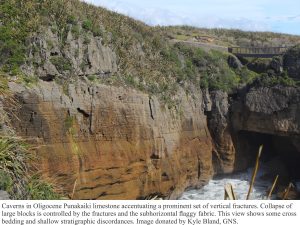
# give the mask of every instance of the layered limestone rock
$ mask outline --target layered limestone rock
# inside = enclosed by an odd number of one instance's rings
[[[244,92],[239,93],[239,98],[234,101],[231,106],[231,114],[230,119],[234,133],[235,144],[237,151],[236,161],[237,163],[236,168],[241,166],[246,167],[253,161],[259,145],[264,144],[264,154],[263,158],[268,159],[277,156],[283,161],[288,168],[292,178],[298,178],[300,169],[299,165],[300,157],[300,89],[295,87],[274,86],[276,87],[254,87],[250,88]]]
[[[246,130],[256,132],[260,132],[277,135],[287,136],[293,134],[300,134],[299,106],[300,106],[300,88],[290,87],[276,86],[274,87],[257,87],[252,88],[244,94],[241,93],[240,100],[235,102],[232,106],[232,111],[233,115],[231,118],[235,129],[240,130]]]
[[[235,148],[233,144],[231,131],[229,117],[229,106],[230,108],[228,94],[222,91],[212,91],[210,95],[211,108],[206,111],[207,117],[208,125],[213,141],[213,161],[214,169],[215,173],[219,174],[226,173],[231,173],[234,171],[235,155]]]
[[[159,194],[172,199],[177,198],[187,187],[200,187],[211,178],[213,170],[212,165],[212,144],[202,107],[202,98],[200,94],[194,98],[187,95],[182,90],[178,92],[178,98],[180,102],[177,109],[170,109],[159,102],[158,98],[130,89],[101,85],[89,85],[85,82],[78,82],[70,85],[65,89],[53,82],[40,81],[35,87],[27,88],[17,83],[10,83],[10,87],[21,103],[21,108],[16,114],[20,120],[14,120],[13,124],[18,134],[24,137],[39,146],[36,153],[40,160],[40,164],[44,173],[55,178],[65,189],[66,194],[71,194],[75,186],[75,199],[132,199],[143,198],[152,194]]]
[[[40,79],[48,81],[54,80],[56,77],[79,76],[87,76],[91,75],[103,77],[108,76],[116,72],[117,72],[117,55],[112,49],[109,34],[106,38],[98,36],[96,37],[90,32],[85,31],[80,26],[76,26],[77,33],[84,33],[84,35],[78,35],[73,31],[74,27],[70,27],[65,37],[61,37],[58,32],[53,32],[52,27],[47,28],[44,33],[37,34],[28,41],[29,51],[27,56],[30,63],[25,64],[22,68],[23,72],[28,76],[37,75]]]

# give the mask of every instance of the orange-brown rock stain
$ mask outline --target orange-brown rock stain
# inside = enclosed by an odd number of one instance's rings
[[[74,199],[132,199],[143,198],[153,194],[159,194],[171,199],[177,198],[187,187],[200,187],[212,177],[212,148],[211,139],[207,131],[204,115],[201,110],[201,99],[194,100],[185,96],[182,97],[182,105],[183,111],[180,115],[164,106],[155,98],[149,110],[149,96],[139,92],[105,86],[95,87],[92,94],[87,92],[84,86],[70,87],[69,96],[65,96],[56,85],[43,82],[36,89],[24,91],[30,93],[29,98],[22,94],[24,102],[18,116],[24,123],[15,122],[14,126],[19,134],[27,138],[38,138],[40,146],[37,151],[42,171],[49,176],[56,178],[65,191],[65,195],[71,195],[75,186]],[[51,90],[52,95],[45,101],[45,90]],[[35,110],[35,119],[28,121],[30,112]]]

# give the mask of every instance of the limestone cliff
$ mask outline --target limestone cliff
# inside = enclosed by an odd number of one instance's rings
[[[250,69],[264,73],[265,82],[249,85],[258,74],[248,70],[236,57],[216,51],[207,52],[200,48],[191,47],[183,43],[171,44],[160,28],[154,28],[125,16],[75,0],[64,0],[42,1],[35,0],[21,1],[0,1],[1,10],[7,10],[0,17],[3,30],[0,34],[1,43],[0,56],[0,82],[7,82],[20,107],[9,113],[12,127],[18,135],[37,147],[36,154],[42,174],[55,179],[63,188],[65,195],[71,196],[74,191],[74,199],[143,199],[153,195],[160,195],[166,198],[175,199],[187,188],[200,187],[216,174],[230,173],[250,167],[258,147],[262,143],[266,145],[265,158],[276,155],[289,166],[291,177],[297,177],[299,173],[299,107],[300,94],[295,82],[288,77],[288,72],[294,78],[299,78],[299,50],[291,50],[282,58],[275,58],[270,61],[248,65]],[[0,88],[0,111],[3,102]],[[9,126],[0,120],[1,127]]]
[[[288,167],[291,178],[299,178],[300,142],[300,110],[300,89],[296,87],[286,87],[278,85],[273,87],[252,87],[244,92],[240,92],[238,99],[235,99],[231,105],[230,116],[231,125],[235,138],[235,144],[239,154],[238,158],[240,162],[244,158],[244,165],[249,163],[254,156],[253,150],[257,149],[259,145],[264,144],[264,150],[263,159],[266,160],[276,156],[280,158],[283,163]],[[277,171],[275,166],[274,170]]]
[[[54,82],[46,82],[40,81],[37,86],[30,88],[14,83],[10,83],[11,91],[12,89],[23,106],[17,114],[20,121],[15,120],[14,125],[19,135],[39,145],[37,154],[41,161],[42,170],[48,175],[56,177],[65,188],[66,195],[71,193],[75,183],[75,199],[131,199],[142,198],[155,193],[173,199],[177,197],[188,187],[200,187],[212,177],[212,145],[210,135],[206,123],[206,118],[203,113],[201,94],[194,99],[181,90],[178,94],[180,101],[177,111],[160,104],[157,98],[131,89],[120,88],[102,85],[87,85],[85,81],[69,85],[67,92]]]
[[[58,33],[52,31],[51,27],[49,27],[41,34],[37,34],[28,41],[29,43],[28,60],[30,63],[21,67],[25,74],[36,74],[40,79],[49,81],[60,78],[68,78],[80,76],[88,76],[92,75],[102,77],[109,76],[117,71],[117,57],[115,52],[113,51],[108,39],[106,44],[103,37],[94,37],[91,32],[86,32],[85,35],[77,35],[71,32],[71,30],[67,31],[63,48],[61,45],[61,41]],[[78,32],[85,32],[81,26],[77,26]]]
[[[18,135],[38,147],[36,153],[40,168],[43,174],[56,180],[59,185],[63,187],[65,195],[71,195],[75,187],[75,199],[130,199],[145,198],[150,195],[156,194],[172,199],[176,198],[187,188],[201,186],[213,176],[212,155],[212,143],[204,112],[199,70],[193,65],[205,58],[201,53],[191,65],[186,58],[192,56],[187,52],[180,52],[180,48],[170,45],[156,29],[122,15],[75,0],[31,1],[23,2],[16,1],[1,3],[6,8],[15,8],[15,14],[6,11],[4,26],[9,34],[4,35],[4,44],[10,52],[1,51],[0,66],[5,72],[5,80],[8,80],[10,89],[20,104],[20,108],[13,112],[12,125]],[[15,26],[11,22],[15,18],[17,14],[22,26]],[[14,39],[10,38],[16,30],[22,34]],[[18,47],[18,51],[11,50],[11,43]],[[229,69],[226,60],[222,60],[225,69]],[[31,11],[32,17],[28,17],[27,12]],[[208,69],[211,62],[206,62]]]
[[[221,91],[212,91],[209,96],[212,107],[206,110],[207,119],[208,125],[213,141],[213,163],[215,174],[231,173],[235,171],[234,167],[236,150],[233,144],[231,130],[229,114],[229,106],[230,108],[228,93]]]
[[[286,180],[298,178],[300,169],[298,165],[300,154],[299,136],[300,137],[299,122],[300,90],[296,82],[298,80],[296,71],[299,66],[299,46],[295,46],[288,51],[283,57],[277,57],[272,59],[267,67],[263,72],[268,73],[259,77],[252,83],[245,86],[230,94],[220,91],[211,91],[209,101],[213,105],[206,110],[208,121],[208,126],[213,139],[213,165],[217,173],[223,173],[242,170],[247,168],[253,165],[256,155],[257,150],[262,143],[264,147],[262,160],[267,161],[273,158],[278,158],[276,166],[271,169],[273,174],[281,174]],[[289,172],[283,174],[279,169],[283,163],[288,168]],[[282,73],[283,69],[287,73]]]

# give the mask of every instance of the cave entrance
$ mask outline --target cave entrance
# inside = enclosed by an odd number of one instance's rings
[[[264,145],[261,157],[261,161],[266,163],[275,159],[277,159],[277,163],[271,164],[274,171],[274,173],[280,173],[279,169],[284,165],[288,172],[288,176],[291,178],[285,177],[288,179],[300,179],[300,150],[296,148],[298,147],[300,142],[300,137],[290,137],[274,135],[268,134],[242,130],[237,133],[234,143],[235,144],[236,152],[235,168],[238,170],[245,168],[251,167],[254,165],[258,150],[260,145]],[[287,176],[287,173],[284,174]]]

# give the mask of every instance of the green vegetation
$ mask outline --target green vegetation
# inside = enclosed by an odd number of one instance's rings
[[[81,33],[80,30],[80,26],[76,25],[74,27],[73,25],[71,31],[74,36],[74,38],[78,39]]]
[[[16,138],[10,137],[0,137],[0,189],[8,192],[13,199],[59,199],[59,195],[55,192],[55,188],[51,182],[48,182],[40,176],[36,174],[30,177],[29,174],[34,173],[33,169],[29,168],[29,165],[33,158],[32,154],[28,150],[28,146],[21,141]]]
[[[296,36],[281,34],[253,32],[245,32],[237,30],[215,29],[201,29],[189,27],[152,27],[123,15],[76,0],[0,0],[0,97],[9,95],[7,80],[8,75],[16,76],[29,87],[39,82],[36,74],[23,74],[21,66],[27,65],[36,69],[44,63],[45,59],[35,62],[29,61],[28,52],[36,53],[40,51],[41,46],[28,44],[37,33],[43,35],[49,28],[58,38],[58,46],[46,37],[47,49],[58,49],[59,53],[55,52],[49,59],[52,63],[63,76],[56,77],[55,81],[62,86],[63,92],[68,95],[68,85],[75,78],[70,75],[73,69],[71,61],[63,54],[68,44],[67,38],[70,31],[74,39],[82,39],[84,45],[90,44],[93,37],[101,37],[102,44],[109,47],[116,53],[118,72],[102,77],[95,75],[90,75],[86,78],[92,82],[101,82],[106,84],[132,87],[152,95],[157,95],[168,108],[173,108],[180,112],[183,109],[178,109],[177,91],[182,87],[189,95],[196,88],[207,88],[211,90],[222,90],[230,92],[241,85],[250,83],[254,80],[266,86],[273,86],[279,84],[293,86],[297,84],[285,74],[275,75],[270,72],[260,76],[258,73],[267,72],[269,61],[263,60],[258,60],[254,62],[246,62],[247,66],[235,70],[228,65],[228,55],[214,50],[207,52],[200,48],[191,47],[181,43],[170,44],[169,39],[175,39],[183,41],[191,40],[227,46],[262,46],[300,43],[300,37]],[[55,193],[56,187],[49,181],[41,176],[33,169],[28,166],[34,159],[23,142],[10,136],[11,137],[0,137],[0,188],[9,192],[13,199],[56,199],[60,197]],[[68,133],[72,135],[75,129],[73,116],[67,116],[64,122]],[[80,66],[83,72],[87,69],[90,63],[85,57]],[[74,141],[72,150],[77,154],[80,154],[80,149]],[[249,70],[251,66],[262,69],[255,72]],[[77,49],[75,53],[76,58],[80,57],[82,52]],[[84,46],[84,55],[88,55],[88,47]],[[0,122],[5,121],[1,110]],[[299,50],[294,54],[299,57]]]
[[[300,44],[296,45],[294,47],[290,48],[286,54],[290,55],[295,58],[298,58],[299,60],[300,56]]]
[[[70,61],[66,58],[58,56],[53,56],[50,60],[51,62],[56,68],[59,72],[70,71],[72,67],[71,68],[71,64]]]
[[[104,83],[108,82],[115,85],[121,85],[128,82],[128,78],[125,74],[130,74],[139,82],[129,84],[147,92],[159,89],[154,86],[162,87],[176,82],[177,73],[183,73],[178,67],[178,60],[177,53],[171,51],[172,55],[158,54],[161,52],[168,52],[171,48],[167,42],[156,29],[145,25],[128,17],[115,13],[99,7],[95,7],[77,0],[61,0],[45,1],[33,0],[21,1],[13,0],[11,1],[0,2],[2,12],[1,16],[1,20],[6,21],[0,29],[8,29],[8,32],[1,32],[2,38],[1,39],[10,51],[15,51],[8,54],[3,50],[0,55],[5,60],[9,54],[12,59],[7,61],[3,60],[2,69],[14,75],[19,73],[19,69],[22,64],[31,62],[26,62],[26,54],[28,46],[25,44],[27,39],[31,36],[34,31],[42,31],[51,27],[52,32],[58,35],[60,42],[60,48],[63,49],[66,42],[66,38],[69,31],[71,31],[74,37],[79,38],[81,34],[81,27],[86,31],[90,32],[95,36],[101,36],[105,45],[112,44],[114,50],[118,56],[119,74],[113,79],[103,80]],[[49,59],[61,73],[72,70],[72,65],[66,57],[53,56]],[[84,40],[84,44],[90,44],[90,37],[85,33]],[[10,35],[16,30],[21,35]],[[141,46],[139,52],[137,52],[137,46]],[[10,45],[10,41],[15,42]]]
[[[175,37],[175,39],[183,41],[187,41],[189,38],[189,36],[181,34],[177,34]]]
[[[259,74],[248,69],[246,68],[248,67],[244,67],[239,70],[236,70],[236,74],[237,72],[240,78],[240,83],[245,84],[246,84],[250,83],[258,77],[260,76]]]
[[[0,190],[6,190],[8,192],[12,192],[13,185],[13,181],[11,177],[10,178],[9,174],[4,171],[1,171],[0,169]]]
[[[94,82],[97,80],[97,76],[95,75],[90,75],[87,77],[89,81]]]
[[[260,84],[262,86],[270,87],[278,85],[291,86],[295,86],[299,85],[296,81],[289,77],[286,72],[285,72],[280,75],[269,74],[265,73],[260,76],[255,82]]]
[[[210,43],[225,46],[243,46],[247,47],[260,46],[274,46],[291,45],[295,45],[295,43],[300,43],[300,36],[285,34],[276,33],[270,32],[255,32],[243,31],[235,29],[222,29],[218,28],[214,29],[199,28],[187,26],[170,26],[168,27],[159,27],[158,29],[166,36],[171,39],[184,40],[189,40],[198,41],[206,43]]]
[[[5,75],[1,72],[0,73],[0,96],[6,96],[8,92],[8,81]]]
[[[92,21],[88,19],[84,21],[83,20],[82,27],[87,30],[92,31],[93,25]]]
[[[199,41],[229,46],[236,45],[251,46],[255,45],[262,46],[272,43],[285,44],[300,42],[300,37],[281,34],[253,32],[245,32],[237,30],[215,29],[201,29],[183,26],[179,27],[151,27],[126,16],[76,0],[55,0],[51,1],[29,0],[11,0],[9,1],[0,1],[0,20],[3,21],[0,30],[0,66],[3,71],[12,75],[20,75],[20,65],[32,63],[36,68],[41,64],[34,64],[28,60],[26,54],[29,50],[32,46],[27,44],[30,37],[37,31],[41,33],[50,28],[54,34],[59,36],[59,50],[63,53],[67,43],[68,32],[71,31],[73,38],[82,38],[85,45],[90,44],[92,36],[100,36],[104,45],[110,46],[117,55],[119,69],[117,73],[103,78],[97,78],[100,82],[112,85],[127,85],[153,95],[157,95],[165,102],[177,102],[173,97],[180,86],[186,89],[193,85],[197,88],[221,89],[229,91],[242,84],[250,82],[258,75],[246,69],[233,69],[228,66],[227,61],[228,55],[217,51],[205,52],[199,48],[194,48],[181,44],[170,45],[168,39],[189,40]],[[55,55],[50,58],[51,62],[63,76],[58,77],[66,81],[61,83],[69,83],[71,77],[72,62],[62,53],[62,57]],[[35,80],[28,76],[22,80],[27,84],[34,84]],[[83,72],[87,68],[88,62],[84,59],[80,66]],[[53,43],[48,40],[48,47],[53,49]],[[90,75],[89,80],[94,82],[94,77]],[[30,49],[34,53],[37,49]],[[78,58],[79,51],[75,54]]]
[[[34,31],[36,27],[32,20],[34,20],[35,18],[35,13],[29,16],[26,8],[27,4],[22,1],[10,0],[12,1],[0,1],[0,19],[1,23],[0,30],[0,66],[2,70],[9,73],[14,75],[18,74],[20,66],[24,63],[25,59],[25,49],[26,51],[25,42],[29,34],[29,31]],[[30,21],[29,17],[33,19]],[[24,3],[26,6],[23,8]]]
[[[126,74],[124,77],[125,84],[126,84],[133,87],[137,87],[138,83],[135,79],[133,75],[131,74]]]
[[[21,196],[25,194],[25,189],[26,175],[28,171],[27,162],[31,159],[29,153],[26,148],[24,144],[18,140],[14,138],[6,138],[0,137],[0,169],[2,172],[2,177],[4,177],[5,183],[4,188],[8,191],[15,196]]]
[[[37,161],[29,150],[29,146],[19,139],[14,136],[12,130],[8,135],[3,129],[3,124],[9,124],[9,120],[7,114],[1,106],[0,109],[1,114],[0,119],[0,190],[4,190],[8,192],[12,199],[55,199],[59,199],[58,195],[52,187],[51,183],[40,177],[39,179],[35,176],[31,177],[28,175],[36,173],[36,167],[32,167],[32,163],[36,163]],[[6,76],[0,74],[0,99],[5,99],[9,107],[17,107],[17,104],[10,92],[8,88]],[[37,193],[41,193],[38,197]],[[43,198],[42,194],[44,194],[44,198]]]
[[[88,30],[86,31],[90,31],[92,32],[94,36],[102,36],[103,34],[100,27],[96,25],[98,24],[94,23],[89,19],[88,19],[84,21],[83,21],[82,25],[83,29]]]
[[[84,37],[84,39],[83,43],[86,45],[90,44],[91,40],[86,34]]]
[[[56,200],[61,198],[61,197],[57,192],[56,187],[52,184],[55,182],[51,181],[47,181],[47,179],[43,178],[42,177],[42,176],[38,174],[34,174],[34,175],[30,177],[29,181],[26,185],[26,190],[28,194],[30,200]]]
[[[30,76],[22,75],[21,77],[21,81],[28,87],[32,87],[32,86],[37,84],[38,82],[38,77],[34,76]]]
[[[176,46],[186,59],[184,68],[183,73],[179,74],[178,78],[177,78],[179,82],[186,80],[193,81],[194,84],[198,82],[201,88],[208,88],[211,90],[219,90],[230,91],[238,86],[238,85],[247,83],[253,80],[258,74],[248,70],[246,67],[239,69],[234,69],[230,67],[227,62],[228,54],[227,54],[213,50],[206,52],[200,48],[195,48],[189,47],[183,44],[176,44]]]
[[[66,130],[69,131],[69,129],[71,129],[73,125],[74,121],[74,117],[70,116],[67,116],[65,119],[64,123],[65,125]]]

